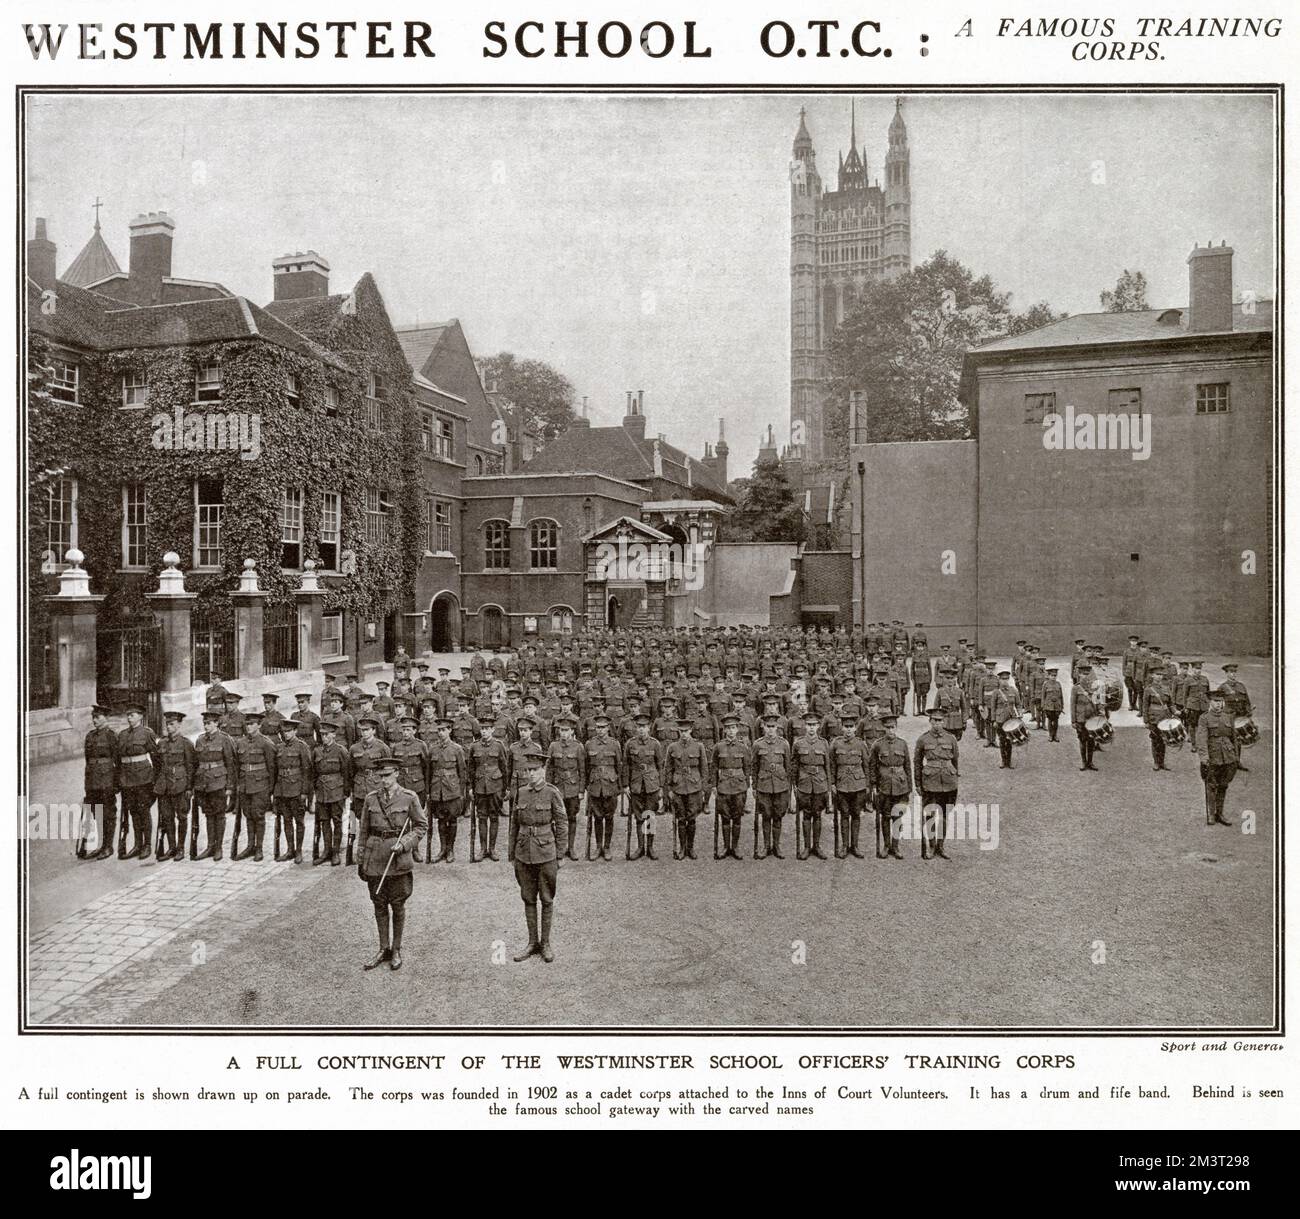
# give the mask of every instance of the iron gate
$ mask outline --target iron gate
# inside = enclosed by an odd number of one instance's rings
[[[286,603],[281,605],[269,607],[265,610],[263,628],[264,668],[267,675],[299,669],[299,655],[298,616],[296,604]]]
[[[233,611],[228,607],[212,607],[195,610],[191,617],[192,681],[208,684],[217,681],[230,680],[236,678],[235,641]]]
[[[121,714],[127,704],[136,703],[144,707],[146,724],[157,733],[162,733],[161,696],[164,645],[162,627],[153,619],[149,618],[114,627],[100,629],[97,633],[97,700],[115,714]]]

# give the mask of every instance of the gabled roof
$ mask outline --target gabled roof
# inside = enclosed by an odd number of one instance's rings
[[[494,439],[499,414],[485,393],[473,355],[459,321],[454,318],[444,323],[423,325],[394,326],[394,332],[412,368],[452,395],[464,401],[468,418],[468,441],[474,447],[496,451],[501,447]]]
[[[446,324],[412,325],[395,327],[395,333],[413,369],[420,372],[429,360],[447,328]]]
[[[121,273],[121,269],[102,235],[97,221],[92,236],[64,272],[63,281],[79,287],[85,287],[111,275]]]
[[[525,473],[574,473],[596,471],[633,482],[644,482],[655,478],[654,459],[655,438],[639,439],[623,427],[579,427],[570,428],[553,440],[536,456],[520,469]],[[686,453],[662,440],[659,444],[663,479],[685,488],[730,502],[731,498],[718,484],[711,471],[697,460],[691,459],[690,481],[687,480]]]
[[[654,541],[669,542],[673,540],[671,536],[655,527],[628,515],[625,515],[603,525],[584,536],[581,541],[586,543],[613,533],[625,531],[644,536]]]

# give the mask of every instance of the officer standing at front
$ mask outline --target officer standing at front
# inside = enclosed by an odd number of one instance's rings
[[[871,784],[874,792],[877,818],[877,857],[903,858],[897,832],[898,824],[907,811],[913,786],[910,759],[907,744],[896,734],[897,716],[888,714],[882,717],[883,734],[873,746],[869,759]]]
[[[108,858],[112,853],[112,841],[117,823],[117,801],[119,758],[119,735],[108,726],[109,710],[97,704],[91,708],[92,727],[85,737],[84,752],[83,817],[85,808],[89,808],[92,820],[96,808],[102,809],[102,827],[97,848],[91,855],[87,853],[84,834],[79,857],[97,860]]]
[[[1240,748],[1235,734],[1234,717],[1227,709],[1227,698],[1231,692],[1221,687],[1211,692],[1209,709],[1201,716],[1197,726],[1196,747],[1201,756],[1200,773],[1204,783],[1207,824],[1233,825],[1232,821],[1224,815],[1224,803],[1228,788],[1239,768]]]
[[[722,718],[724,738],[713,747],[713,770],[716,784],[715,811],[721,822],[722,850],[721,858],[741,859],[738,848],[741,826],[749,785],[749,747],[739,739],[740,716],[733,712],[726,712]]]
[[[948,858],[945,848],[950,810],[956,802],[959,772],[959,748],[957,740],[944,729],[943,713],[937,708],[930,713],[930,727],[917,741],[914,753],[914,774],[919,788],[922,808],[922,853],[925,857],[927,844],[930,856]]]
[[[387,961],[392,972],[402,968],[401,947],[405,921],[405,906],[413,891],[413,849],[422,838],[426,819],[417,795],[399,785],[400,762],[394,757],[384,756],[377,759],[372,768],[378,778],[378,786],[364,797],[358,825],[359,856],[358,875],[367,882],[379,937],[379,953],[362,968],[372,970]]]
[[[509,851],[523,903],[529,938],[527,947],[512,958],[518,962],[539,954],[547,964],[555,960],[550,941],[561,851],[566,825],[564,802],[558,790],[546,782],[546,758],[540,746],[534,745],[527,749],[524,759],[527,778],[514,803],[510,822]],[[537,906],[540,898],[541,908],[540,933]]]

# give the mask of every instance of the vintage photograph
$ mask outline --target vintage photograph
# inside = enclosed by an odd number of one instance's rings
[[[1279,89],[1222,89],[661,90],[28,90],[19,97],[23,218],[20,308],[25,800],[19,857],[22,1027],[27,1032],[261,1030],[1263,1032],[1281,1027],[1277,776],[1280,541]]]

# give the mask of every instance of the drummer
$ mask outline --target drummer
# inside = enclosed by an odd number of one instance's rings
[[[1166,745],[1165,738],[1159,726],[1161,721],[1175,716],[1167,676],[1163,670],[1154,670],[1142,696],[1142,716],[1148,729],[1154,771],[1171,770],[1165,764]]]
[[[1223,665],[1224,677],[1220,687],[1224,697],[1224,709],[1230,718],[1253,716],[1253,709],[1247,689],[1237,676],[1238,666],[1234,661]],[[1236,770],[1247,773],[1249,769],[1238,761]]]

